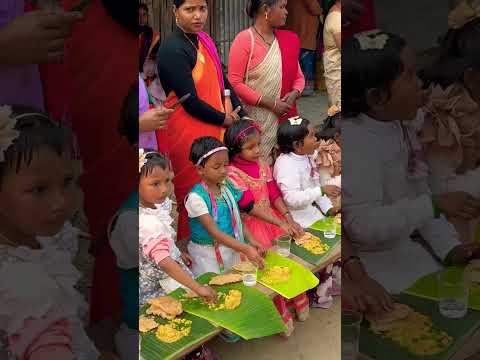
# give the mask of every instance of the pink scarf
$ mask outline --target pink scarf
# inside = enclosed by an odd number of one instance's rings
[[[221,92],[223,97],[223,92],[225,88],[223,73],[222,65],[217,51],[215,43],[211,37],[205,32],[198,33],[199,40],[206,49],[211,57],[216,67],[218,77],[220,85]]]

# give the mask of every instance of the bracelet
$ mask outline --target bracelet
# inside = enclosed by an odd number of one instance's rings
[[[353,261],[356,260],[360,262],[361,262],[361,261],[360,257],[356,256],[357,255],[353,255],[346,258],[347,259],[342,260],[342,267],[345,267],[348,263]]]
[[[286,215],[290,214],[290,210],[289,212],[288,210],[282,214],[282,216],[286,216]]]
[[[256,104],[256,106],[259,106],[261,103],[263,99],[263,95],[262,94]]]
[[[278,100],[274,99],[274,105],[273,110],[275,110],[277,106],[277,101]]]

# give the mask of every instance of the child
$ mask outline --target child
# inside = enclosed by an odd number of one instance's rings
[[[241,120],[234,123],[225,133],[225,144],[229,151],[230,164],[229,169],[229,178],[243,193],[239,205],[254,201],[254,207],[248,214],[242,213],[242,219],[245,226],[260,244],[267,249],[271,248],[275,239],[286,233],[296,236],[301,236],[304,232],[300,225],[294,221],[282,199],[280,191],[272,176],[270,167],[260,156],[260,129],[252,120]],[[274,302],[289,330],[286,335],[290,335],[293,330],[293,319],[288,307],[288,302],[282,296],[276,296]],[[308,298],[305,293],[295,298],[291,303],[295,308],[298,318],[304,322],[309,316]]]
[[[344,83],[342,98],[342,138],[342,166],[349,175],[343,178],[343,224],[368,273],[391,293],[399,293],[411,285],[421,276],[441,269],[443,264],[463,264],[473,255],[472,248],[461,246],[455,229],[440,213],[446,198],[438,196],[432,197],[426,178],[411,177],[409,162],[412,158],[404,124],[416,118],[419,102],[414,51],[400,37],[378,30],[359,34],[344,42],[342,72]],[[417,229],[423,238],[423,242],[413,241],[410,236]]]
[[[303,233],[303,229],[293,219],[281,197],[281,193],[276,183],[273,179],[270,166],[260,158],[260,146],[261,136],[259,126],[249,120],[241,120],[236,122],[226,131],[224,139],[225,145],[229,150],[230,165],[228,169],[229,178],[237,188],[243,192],[240,205],[254,200],[254,206],[249,214],[242,213],[242,221],[258,242],[267,249],[272,247],[272,241],[286,233],[300,237]]]
[[[285,202],[292,216],[303,228],[307,228],[327,216],[335,215],[335,210],[328,196],[339,196],[341,190],[337,187],[328,185],[321,188],[319,176],[312,157],[318,145],[313,128],[308,120],[297,117],[289,119],[280,125],[277,134],[277,140],[281,154],[276,161],[274,168],[274,176],[281,190]],[[313,306],[326,309],[330,307],[333,301],[332,295],[336,295],[339,291],[333,292],[332,266],[330,266],[320,274],[320,284],[313,293]]]
[[[171,209],[171,200],[167,198],[172,189],[172,172],[167,158],[161,154],[155,151],[144,153],[142,148],[139,152],[139,170],[140,174],[139,193],[139,235],[140,257],[140,305],[145,304],[148,299],[157,297],[173,291],[182,285],[189,288],[209,302],[216,300],[216,292],[208,286],[202,286],[192,279],[192,275],[186,264],[192,262],[187,254],[182,254],[175,245],[176,233],[172,226],[173,220],[170,215]]]
[[[277,134],[277,140],[281,154],[274,165],[274,177],[280,188],[285,202],[294,220],[305,229],[326,216],[334,215],[334,209],[330,200],[326,195],[336,196],[340,195],[340,189],[334,186],[328,186],[321,187],[319,177],[313,162],[312,156],[319,145],[313,129],[308,120],[298,117],[291,118],[280,125]]]
[[[450,29],[443,41],[441,57],[421,74],[430,95],[424,108],[425,116],[421,139],[424,144],[431,171],[430,181],[434,194],[462,190],[467,191],[472,197],[480,198],[480,52],[478,45],[480,38],[480,20],[472,6],[463,2],[452,9],[449,18]],[[477,217],[474,221],[449,217],[450,222],[454,223],[463,241],[470,243],[475,240],[475,229],[479,222]]]
[[[1,302],[0,311],[0,348],[8,349],[12,358],[27,359],[98,359],[99,354],[85,332],[82,321],[86,319],[87,304],[75,287],[81,275],[72,262],[78,248],[78,230],[72,227],[67,221],[73,209],[74,195],[74,184],[72,164],[73,150],[73,140],[70,132],[54,125],[46,114],[27,108],[1,106],[0,111],[0,295]]]
[[[320,144],[314,155],[315,162],[319,176],[321,186],[333,185],[341,189],[341,151],[340,134],[341,128],[339,124],[341,116],[339,112],[327,118],[321,130],[317,132],[316,137],[320,140]],[[329,199],[332,201],[335,208],[339,210],[341,206],[341,195]]]
[[[188,249],[193,259],[192,271],[196,276],[209,272],[221,273],[230,270],[232,266],[240,262],[240,253],[261,268],[263,267],[263,248],[253,237],[247,227],[242,226],[240,215],[239,204],[242,194],[227,178],[228,150],[218,139],[211,137],[200,137],[192,143],[189,159],[196,167],[202,182],[195,185],[187,197],[185,204],[188,214],[191,234]],[[253,207],[253,200],[243,207],[244,211],[249,212]]]

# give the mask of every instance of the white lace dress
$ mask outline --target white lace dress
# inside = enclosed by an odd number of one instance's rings
[[[68,319],[72,327],[72,348],[76,359],[97,359],[100,355],[85,332],[83,321],[87,317],[88,305],[75,287],[81,276],[80,272],[73,266],[73,260],[78,249],[78,230],[68,222],[58,234],[52,237],[37,237],[42,248],[38,249],[0,245],[0,333],[7,335],[15,334],[22,329],[26,320],[30,318],[39,319],[54,311],[63,315]],[[0,339],[0,348],[5,348],[7,344],[2,344]]]

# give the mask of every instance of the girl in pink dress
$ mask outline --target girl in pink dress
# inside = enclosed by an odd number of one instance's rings
[[[304,232],[301,226],[294,221],[283,200],[278,186],[273,178],[270,166],[260,156],[260,127],[251,120],[241,120],[234,123],[225,133],[224,142],[229,151],[230,163],[228,176],[235,186],[243,192],[239,205],[254,202],[254,207],[248,214],[242,213],[243,223],[261,245],[267,249],[271,248],[275,239],[287,233],[293,236],[301,236]],[[295,308],[299,321],[305,321],[309,315],[309,300],[305,293],[289,301],[280,296],[275,297],[274,302],[288,329],[284,335],[289,336],[294,329],[292,317],[289,308]]]

